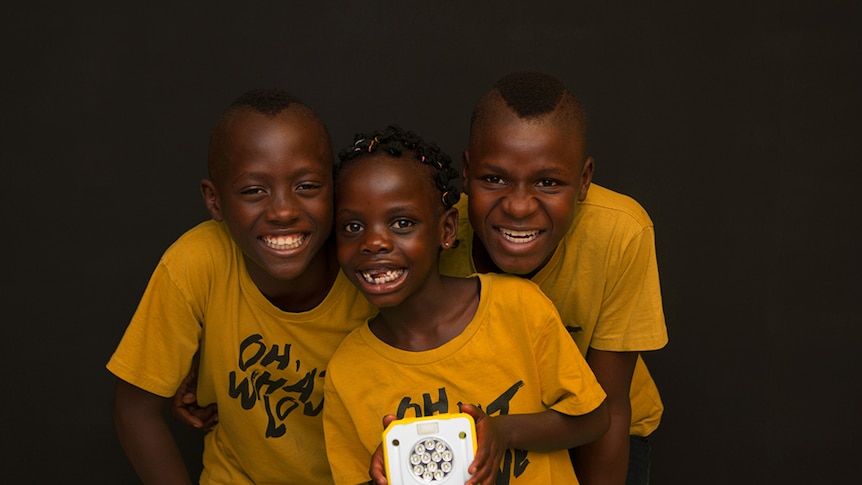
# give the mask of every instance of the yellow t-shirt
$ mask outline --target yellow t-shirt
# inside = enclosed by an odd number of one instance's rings
[[[366,325],[361,326],[347,337],[332,357],[325,382],[324,428],[327,448],[336,485],[352,485],[367,482],[371,456],[381,441],[382,418],[389,413],[403,418],[458,412],[458,402],[479,405],[490,415],[534,413],[552,409],[568,415],[583,415],[597,408],[606,396],[589,367],[567,334],[554,307],[534,283],[508,275],[479,275],[481,286],[479,307],[473,319],[461,334],[438,348],[420,352],[405,351],[392,347],[377,339]],[[507,450],[501,468],[502,474],[511,478],[511,483],[577,484],[567,450],[544,453],[533,451]]]
[[[201,484],[332,484],[332,480],[324,446],[322,424],[323,382],[329,358],[346,334],[375,313],[369,304],[341,272],[324,301],[310,312],[286,313],[270,303],[260,292],[247,273],[241,250],[234,244],[224,224],[209,220],[188,231],[165,252],[123,337],[106,367],[120,378],[157,395],[171,398],[187,373],[200,339],[201,357],[198,384],[198,400],[202,405],[217,402],[220,420],[213,431],[205,435]]]
[[[532,278],[555,305],[582,354],[586,355],[588,348],[607,351],[648,351],[662,348],[667,342],[667,333],[661,299],[655,249],[653,224],[645,210],[633,199],[592,183],[585,201],[578,204],[572,225],[545,267]],[[631,435],[647,436],[658,427],[664,409],[656,386],[643,361],[640,357],[635,368],[631,388],[632,416]],[[476,271],[472,258],[473,231],[468,218],[467,199],[465,195],[457,206],[459,212],[458,247],[441,253],[441,273],[457,276],[469,275]]]

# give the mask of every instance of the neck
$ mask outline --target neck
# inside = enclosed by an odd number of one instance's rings
[[[334,244],[326,243],[314,257],[305,271],[299,276],[290,280],[280,280],[265,276],[252,274],[252,279],[266,298],[274,305],[285,312],[301,312],[308,311],[316,307],[325,299],[333,285],[337,276],[339,268],[335,255]],[[246,260],[246,266],[255,264]]]
[[[435,281],[424,287],[422,293],[414,296],[397,306],[380,308],[380,312],[370,323],[371,330],[379,338],[391,346],[404,350],[415,351],[424,351],[439,347],[458,336],[472,319],[478,307],[478,278],[451,278],[438,275]]]

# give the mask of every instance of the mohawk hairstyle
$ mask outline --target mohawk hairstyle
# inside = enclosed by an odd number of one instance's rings
[[[536,120],[549,116],[553,117],[553,122],[573,129],[588,143],[588,122],[585,110],[577,99],[559,79],[551,75],[535,71],[517,71],[504,76],[495,83],[492,89],[482,96],[474,107],[470,122],[471,132],[476,125],[493,120],[500,99],[518,117],[525,120]]]
[[[553,112],[562,98],[567,92],[566,86],[558,79],[547,74],[533,71],[520,71],[506,75],[495,83],[494,88],[498,91],[510,108],[514,110],[520,118],[530,118]]]
[[[386,153],[393,157],[400,157],[405,151],[412,152],[416,160],[433,168],[434,172],[433,178],[436,187],[442,194],[441,199],[444,207],[448,208],[454,206],[460,198],[460,191],[452,182],[458,177],[458,173],[452,166],[452,159],[435,144],[426,142],[418,135],[394,125],[390,125],[386,128],[369,134],[357,133],[354,137],[354,144],[341,150],[339,154],[339,162],[335,168],[335,176],[336,184],[342,171],[352,162],[369,156],[377,152]]]

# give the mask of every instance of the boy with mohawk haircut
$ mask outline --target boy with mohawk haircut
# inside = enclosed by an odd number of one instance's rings
[[[464,197],[457,207],[460,214],[457,248],[441,255],[441,273],[462,277],[477,272],[513,273],[534,281],[554,303],[570,333],[607,394],[611,423],[609,431],[599,440],[570,451],[579,481],[584,484],[649,483],[649,436],[657,427],[664,409],[657,389],[639,353],[659,349],[667,342],[654,243],[654,225],[645,211],[634,199],[591,183],[595,163],[587,148],[587,118],[582,106],[561,81],[545,73],[525,71],[505,75],[476,103],[471,120],[469,142],[463,156]]]

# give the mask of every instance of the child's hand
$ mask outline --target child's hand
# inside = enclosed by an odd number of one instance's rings
[[[493,418],[488,416],[476,406],[462,403],[459,410],[472,416],[475,422],[477,435],[477,451],[475,457],[468,470],[472,477],[464,485],[490,485],[495,483],[500,464],[504,453],[506,449]]]
[[[211,431],[218,420],[217,407],[215,403],[203,408],[198,406],[196,398],[196,390],[198,363],[197,359],[195,359],[188,374],[181,384],[171,402],[171,414],[177,419],[195,428]]]
[[[385,472],[385,463],[382,443],[377,448],[372,456],[371,465],[369,471],[369,475],[375,485],[386,485],[387,483]],[[386,415],[383,419],[383,425],[384,429],[393,421],[397,418],[393,415]]]

